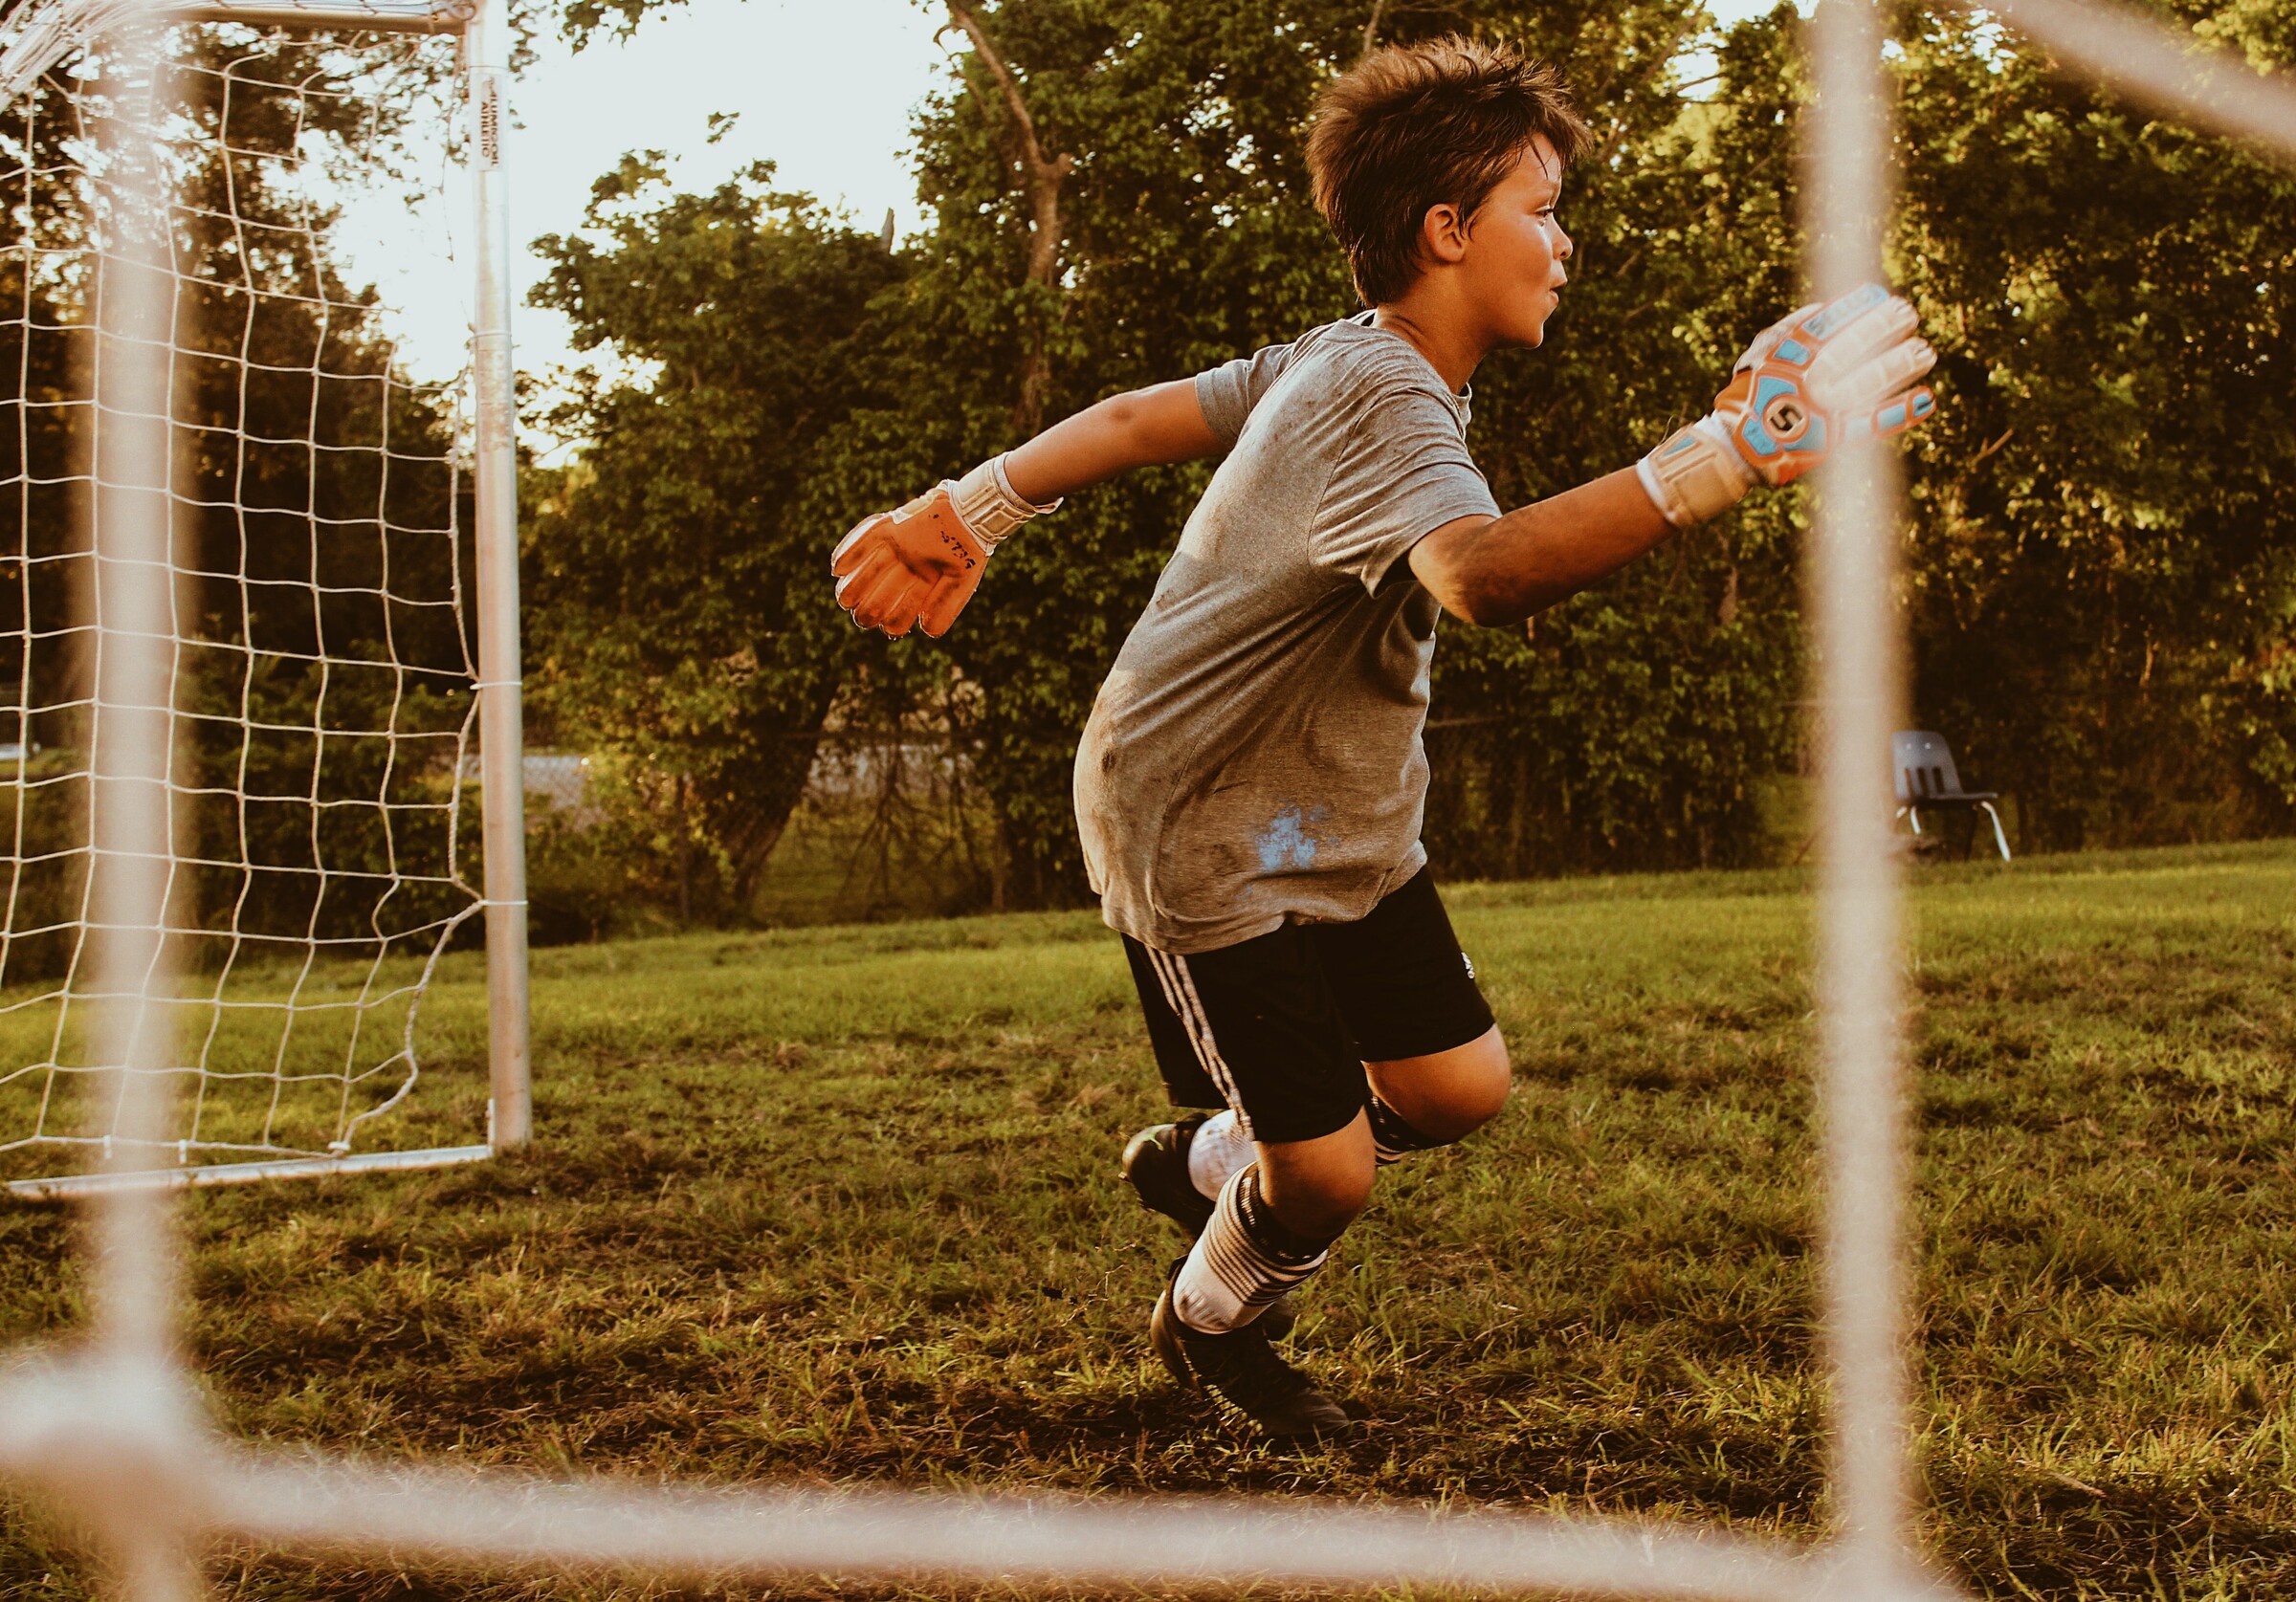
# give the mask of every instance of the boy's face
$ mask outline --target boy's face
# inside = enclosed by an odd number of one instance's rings
[[[1469,300],[1481,311],[1494,346],[1537,347],[1568,276],[1563,265],[1575,249],[1555,214],[1561,188],[1562,164],[1547,139],[1537,136],[1511,174],[1491,190],[1471,220],[1459,267]]]

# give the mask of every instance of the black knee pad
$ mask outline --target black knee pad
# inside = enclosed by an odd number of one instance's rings
[[[1454,1142],[1429,1135],[1413,1126],[1374,1093],[1367,1097],[1367,1114],[1374,1138],[1377,1163],[1383,1167],[1400,1160],[1413,1152],[1439,1148]]]

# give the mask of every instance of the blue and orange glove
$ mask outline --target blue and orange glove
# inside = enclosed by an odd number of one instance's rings
[[[1936,353],[1917,335],[1918,319],[1910,303],[1868,283],[1828,304],[1806,304],[1757,337],[1739,359],[1711,413],[1674,433],[1637,465],[1644,487],[1669,523],[1684,529],[1728,510],[1757,485],[1783,486],[1819,465],[1839,447],[1902,432],[1932,415],[1935,398],[1927,386],[1909,387],[1933,365]]]

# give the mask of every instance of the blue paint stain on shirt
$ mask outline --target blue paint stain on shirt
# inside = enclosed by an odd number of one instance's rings
[[[1323,842],[1312,829],[1327,819],[1329,808],[1319,805],[1306,809],[1290,804],[1278,812],[1266,828],[1254,838],[1258,859],[1263,871],[1272,873],[1288,867],[1305,869],[1312,867]]]

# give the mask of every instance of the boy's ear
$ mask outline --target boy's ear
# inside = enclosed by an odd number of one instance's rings
[[[1459,207],[1448,203],[1439,203],[1424,212],[1420,233],[1420,246],[1429,265],[1451,265],[1463,259],[1468,241],[1468,225]]]

